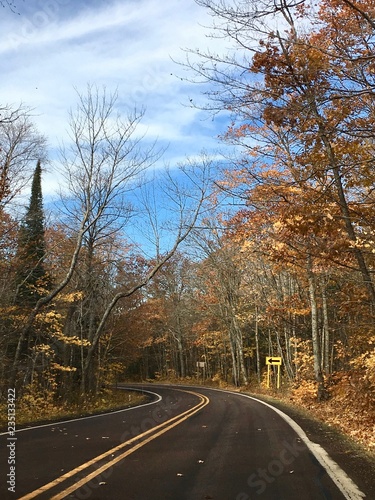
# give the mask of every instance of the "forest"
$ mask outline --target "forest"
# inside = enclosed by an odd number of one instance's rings
[[[324,412],[324,416],[374,448],[375,380],[375,0],[295,0],[231,1],[195,0],[212,14],[211,37],[226,37],[233,48],[225,55],[194,49],[187,51],[181,66],[190,71],[192,84],[202,86],[202,102],[193,104],[210,113],[228,116],[228,126],[220,138],[234,152],[217,160],[208,153],[162,172],[153,167],[163,153],[136,131],[143,114],[135,110],[123,117],[117,114],[117,94],[88,85],[85,92],[77,93],[77,107],[70,112],[70,144],[58,155],[58,173],[65,181],[57,202],[46,210],[41,187],[44,169],[48,169],[48,144],[36,129],[28,108],[2,105],[0,119],[0,325],[1,391],[15,386],[21,402],[36,407],[62,405],[79,396],[97,394],[102,388],[124,380],[184,381],[235,386],[275,393],[277,368],[272,367],[269,381],[265,357],[281,357],[281,389],[290,400]],[[29,199],[22,214],[14,208],[19,195],[27,190]]]

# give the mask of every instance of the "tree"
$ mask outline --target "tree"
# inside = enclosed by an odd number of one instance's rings
[[[247,154],[267,160],[266,164],[273,162],[275,168],[288,168],[295,183],[312,179],[318,183],[324,180],[332,199],[339,207],[358,267],[367,286],[371,300],[375,301],[375,289],[368,263],[362,250],[356,243],[358,236],[358,210],[354,211],[349,201],[352,197],[353,188],[360,192],[370,181],[363,178],[363,165],[367,176],[371,176],[370,167],[373,161],[372,147],[369,140],[373,135],[373,106],[369,99],[373,86],[371,46],[373,27],[365,10],[352,2],[323,2],[316,14],[308,1],[292,2],[264,2],[260,9],[257,2],[232,3],[207,1],[197,2],[209,8],[215,17],[225,22],[215,28],[233,40],[240,50],[240,57],[200,54],[203,62],[192,65],[196,72],[215,85],[214,90],[209,92],[213,109],[225,109],[233,112],[234,122],[228,135],[241,143]],[[311,17],[312,29],[307,34],[302,20]],[[259,172],[253,159],[253,180],[259,180]],[[276,19],[287,28],[282,31],[275,28]],[[359,125],[356,120],[360,114],[361,120]],[[368,4],[368,12],[373,8]]]
[[[244,347],[244,336],[239,322],[240,308],[241,268],[241,258],[238,254],[237,250],[218,228],[221,219],[205,220],[205,230],[194,231],[194,241],[201,249],[204,256],[204,261],[202,265],[206,270],[210,282],[207,286],[212,288],[210,293],[216,296],[218,304],[218,313],[224,326],[225,332],[229,342],[231,357],[233,384],[248,383],[248,376],[245,364]]]
[[[83,392],[90,381],[87,376],[91,369],[100,340],[105,330],[106,324],[112,312],[119,302],[131,296],[148,285],[166,264],[175,254],[179,247],[188,237],[196,225],[203,211],[210,192],[210,174],[212,166],[212,160],[204,156],[200,159],[195,161],[189,161],[175,170],[174,175],[170,172],[164,173],[163,183],[165,191],[171,203],[168,207],[169,219],[172,209],[174,224],[169,229],[169,236],[172,241],[164,251],[160,252],[160,233],[157,229],[162,225],[160,220],[155,220],[154,216],[158,217],[160,215],[149,209],[145,209],[144,213],[153,218],[149,222],[151,232],[155,234],[155,256],[149,260],[149,265],[147,271],[137,279],[133,286],[120,286],[109,299],[98,323],[91,343],[87,350],[82,372],[81,387]],[[161,206],[160,213],[164,212]]]
[[[275,242],[269,241],[269,250],[284,261],[289,257],[295,266],[298,251],[305,261],[305,275],[308,279],[316,373],[317,378],[322,382],[318,328],[318,307],[315,268],[325,260],[355,270],[356,280],[360,275],[368,293],[367,303],[372,307],[375,301],[375,288],[373,280],[373,245],[374,223],[370,213],[373,207],[374,121],[373,95],[374,91],[374,27],[373,18],[374,2],[356,2],[341,0],[319,2],[318,8],[308,1],[254,2],[198,0],[198,4],[209,9],[215,21],[213,35],[228,37],[238,50],[227,55],[199,52],[200,59],[187,63],[201,79],[210,84],[208,108],[215,112],[223,110],[232,114],[232,123],[224,138],[242,148],[243,155],[233,161],[234,169],[227,178],[224,187],[229,190],[234,186],[249,210],[262,211],[267,219],[266,207],[271,206],[265,200],[274,200],[278,221],[274,219],[272,224],[281,224],[274,234]],[[296,214],[291,214],[290,201],[297,194]],[[332,226],[334,233],[324,235],[320,230]],[[308,215],[320,206],[322,214]],[[282,241],[278,239],[283,233],[291,239]],[[310,194],[305,198],[297,193]]]
[[[116,113],[116,96],[89,86],[86,95],[80,95],[77,110],[71,113],[71,143],[62,151],[61,170],[66,180],[65,190],[60,204],[63,208],[67,235],[73,242],[74,249],[67,267],[60,276],[60,281],[44,296],[39,298],[23,325],[14,357],[11,383],[15,382],[23,342],[43,309],[57,299],[73,280],[81,282],[71,303],[70,312],[74,306],[80,319],[81,330],[79,343],[73,338],[71,344],[79,347],[81,362],[77,370],[82,392],[97,390],[99,352],[102,339],[112,312],[116,311],[119,302],[133,295],[146,286],[173,255],[195,225],[207,195],[210,164],[207,160],[175,169],[173,173],[167,172],[164,177],[168,185],[164,191],[169,200],[169,211],[176,209],[173,227],[169,227],[169,235],[172,240],[171,246],[164,245],[163,250],[157,245],[155,258],[148,259],[148,267],[132,282],[117,282],[118,272],[108,271],[101,258],[113,247],[113,243],[119,235],[125,239],[125,227],[134,214],[129,199],[143,179],[139,175],[150,167],[161,154],[153,145],[143,145],[141,136],[137,133],[137,127],[143,115],[135,110],[124,119]],[[152,217],[161,213],[145,209],[142,214]],[[102,284],[96,275],[98,271],[109,280]],[[152,228],[160,227],[160,222],[148,221]],[[64,342],[70,341],[64,335]]]
[[[32,166],[39,160],[43,161],[46,155],[45,152],[46,141],[44,137],[38,133],[31,119],[30,110],[21,106],[15,109],[8,106],[0,110],[0,210],[2,210],[19,195],[29,182],[32,175]]]
[[[168,370],[172,370],[176,375],[182,378],[192,374],[195,369],[195,360],[192,348],[192,328],[195,321],[194,306],[194,291],[195,265],[179,250],[163,267],[153,281],[147,288],[147,300],[145,304],[149,319],[148,324],[145,320],[143,329],[149,333],[149,353],[158,353],[160,359],[166,362],[160,363],[157,369],[161,374],[168,376]]]
[[[47,280],[47,275],[44,264],[45,255],[44,222],[44,214],[41,181],[42,170],[40,161],[38,161],[34,172],[31,190],[30,202],[19,232],[18,251],[18,270],[16,278],[16,282],[17,288],[15,298],[16,304],[32,307],[36,304],[41,297],[45,295],[48,287]]]
[[[71,146],[62,151],[62,169],[66,179],[68,195],[61,201],[69,220],[70,232],[75,244],[68,268],[58,284],[47,294],[38,300],[25,323],[21,333],[13,364],[13,380],[16,374],[22,342],[40,310],[48,304],[63,291],[73,277],[83,246],[87,249],[87,276],[92,275],[92,263],[94,249],[98,242],[103,241],[121,229],[128,219],[129,211],[125,198],[126,193],[133,188],[138,175],[160,155],[152,147],[140,148],[141,137],[136,136],[135,132],[143,113],[134,112],[129,114],[128,120],[122,120],[115,110],[116,95],[108,96],[104,89],[101,95],[98,89],[89,86],[86,96],[80,95],[76,113],[71,112]]]
[[[79,95],[77,109],[70,111],[70,122],[71,144],[61,152],[61,172],[67,181],[62,201],[68,226],[72,232],[79,225],[83,215],[87,214],[86,230],[82,242],[82,251],[80,255],[80,274],[84,299],[81,305],[81,322],[84,338],[92,342],[95,330],[100,314],[100,299],[101,279],[95,266],[97,254],[105,251],[105,247],[112,244],[126,226],[132,213],[132,208],[128,198],[139,181],[140,174],[149,168],[160,155],[153,144],[149,146],[142,146],[142,138],[136,131],[145,112],[135,110],[122,117],[116,112],[117,93],[109,94],[105,88],[101,91],[96,87],[88,86],[86,94]]]

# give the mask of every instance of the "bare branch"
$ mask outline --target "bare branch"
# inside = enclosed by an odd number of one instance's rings
[[[122,299],[129,297],[139,290],[147,285],[176,252],[181,243],[185,241],[195,226],[199,218],[204,211],[204,204],[209,195],[210,179],[210,172],[212,163],[210,159],[203,157],[201,161],[195,162],[191,161],[180,167],[180,173],[184,174],[190,187],[188,191],[183,188],[170,174],[168,177],[168,184],[174,195],[173,197],[178,208],[178,212],[173,215],[179,222],[175,230],[175,237],[174,242],[170,248],[162,255],[157,255],[156,261],[152,265],[146,275],[138,281],[135,285],[128,289],[123,289],[116,293],[108,304],[99,323],[85,361],[84,372],[88,370],[100,338],[104,330],[105,325],[111,313],[118,302]],[[153,232],[161,225],[153,220],[152,225]],[[149,215],[155,215],[154,211],[150,210]],[[82,390],[85,382],[83,373]]]

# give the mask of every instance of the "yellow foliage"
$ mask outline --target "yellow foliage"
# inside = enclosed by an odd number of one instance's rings
[[[62,300],[67,303],[73,303],[83,299],[84,295],[82,291],[75,291],[77,292],[72,292],[67,294],[62,297]]]
[[[73,372],[77,370],[78,369],[74,367],[64,366],[59,364],[59,363],[54,362],[50,364],[51,368],[51,369],[60,371],[61,372]]]
[[[298,382],[301,379],[305,379],[306,381],[310,381],[314,380],[314,365],[312,347],[312,341],[308,340],[304,341],[296,337],[290,337],[290,345],[293,351],[292,357],[292,361],[295,366],[296,370],[296,378]]]
[[[91,345],[91,342],[85,339],[81,339],[77,336],[67,336],[60,332],[55,332],[53,336],[56,339],[68,345],[74,345],[79,346],[86,347]]]
[[[369,338],[369,350],[356,357],[352,360],[350,362],[351,365],[357,373],[359,378],[358,383],[363,389],[367,393],[372,393],[373,401],[375,401],[375,347],[371,347],[375,345],[375,337]]]
[[[123,373],[125,369],[125,365],[123,363],[119,362],[113,362],[101,367],[100,370],[102,374],[101,378],[103,383],[107,385],[107,384],[111,384],[115,383],[119,374]]]
[[[316,401],[317,388],[315,382],[311,380],[301,380],[297,386],[293,388],[291,392],[290,399],[296,403],[302,404],[306,405]]]
[[[22,421],[32,421],[38,418],[47,418],[56,408],[54,400],[56,387],[55,380],[52,376],[48,388],[42,388],[37,379],[25,387],[21,398],[19,399],[17,404],[19,413],[22,417]]]
[[[49,310],[47,311],[43,311],[38,313],[37,318],[37,322],[39,330],[46,334],[53,335],[57,332],[62,332],[62,324],[63,318],[61,314],[53,310]]]
[[[34,353],[41,354],[45,355],[46,357],[50,357],[54,356],[54,352],[51,346],[47,344],[39,344],[33,347],[33,349]]]
[[[38,318],[48,324],[59,325],[62,319],[62,315],[61,314],[56,312],[57,311],[49,311],[45,312],[39,313]]]

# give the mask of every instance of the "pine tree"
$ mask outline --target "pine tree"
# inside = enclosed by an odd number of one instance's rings
[[[16,299],[16,303],[20,305],[31,306],[35,305],[39,298],[44,295],[48,280],[44,265],[45,251],[45,240],[44,217],[43,203],[41,183],[41,176],[42,172],[40,160],[38,161],[34,172],[31,190],[30,202],[24,218],[20,226],[18,246],[18,260],[19,264],[16,279],[17,288]]]

